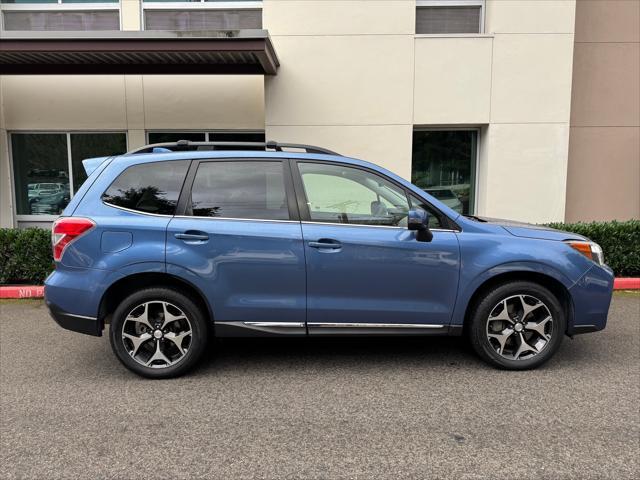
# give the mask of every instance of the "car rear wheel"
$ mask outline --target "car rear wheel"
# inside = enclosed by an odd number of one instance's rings
[[[469,331],[472,346],[479,356],[489,363],[500,368],[515,370],[521,370],[535,368],[549,360],[559,348],[566,330],[566,320],[564,312],[557,298],[547,289],[536,283],[520,281],[500,285],[491,290],[476,303],[472,316]]]
[[[168,378],[182,375],[194,367],[201,358],[207,343],[207,324],[203,313],[189,297],[173,290],[162,288],[148,288],[133,294],[125,299],[114,312],[109,335],[112,348],[118,359],[130,370],[140,375],[151,378]]]

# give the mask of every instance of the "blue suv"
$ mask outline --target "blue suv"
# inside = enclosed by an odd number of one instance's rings
[[[83,161],[89,177],[53,226],[53,248],[56,270],[46,279],[45,298],[53,318],[63,328],[100,337],[107,323],[113,352],[127,368],[145,377],[164,378],[180,375],[195,366],[207,347],[208,337],[375,335],[466,335],[478,355],[494,366],[515,370],[536,368],[558,351],[563,337],[604,329],[615,280],[598,245],[579,235],[526,224],[461,215],[414,185],[380,167],[316,147],[275,143],[233,144],[181,142],[148,146],[121,156]]]

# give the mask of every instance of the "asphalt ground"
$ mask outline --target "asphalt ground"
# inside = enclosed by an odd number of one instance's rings
[[[3,301],[0,306],[0,478],[115,478],[119,479],[186,478],[421,478],[490,479],[592,478],[631,479],[640,477],[640,294],[615,294],[606,331],[565,340],[557,356],[542,368],[528,372],[500,372],[481,363],[459,338],[217,340],[199,370],[183,378],[166,381],[144,380],[125,370],[111,353],[107,337],[95,338],[62,330],[50,319],[41,301]]]

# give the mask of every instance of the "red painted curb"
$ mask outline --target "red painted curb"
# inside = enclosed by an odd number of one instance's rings
[[[36,298],[43,298],[44,294],[44,286],[28,285],[18,285],[16,286],[0,286],[0,299],[13,299]],[[640,290],[640,278],[616,278],[614,281],[614,290]]]
[[[36,298],[42,298],[44,295],[44,286],[24,285],[17,285],[15,286],[0,286],[0,299],[13,299]]]
[[[614,283],[614,290],[636,290],[640,289],[640,278],[615,278]]]

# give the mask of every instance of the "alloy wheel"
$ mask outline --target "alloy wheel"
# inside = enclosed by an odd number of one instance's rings
[[[551,341],[553,330],[553,318],[547,305],[533,295],[520,294],[504,298],[493,307],[486,322],[486,333],[489,344],[500,356],[510,360],[526,360],[538,355]]]
[[[122,329],[122,341],[126,351],[137,363],[150,368],[166,368],[177,364],[185,358],[192,340],[192,331],[191,324],[186,314],[178,307],[168,302],[162,301],[150,301],[141,304],[132,309],[125,318]]]

